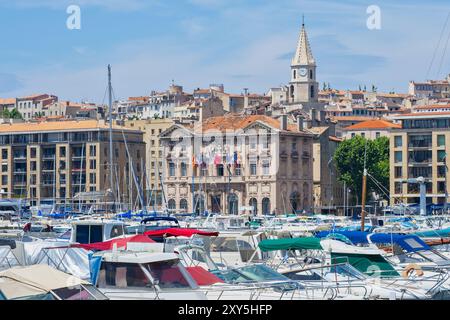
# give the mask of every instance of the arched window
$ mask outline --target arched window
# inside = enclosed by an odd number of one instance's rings
[[[296,70],[293,70],[293,79],[296,79],[297,78],[297,74]]]
[[[180,210],[184,212],[187,212],[188,208],[188,201],[185,199],[181,199],[180,202]]]
[[[231,215],[238,215],[238,206],[239,206],[238,202],[238,198],[236,194],[230,194],[228,197],[228,214]]]
[[[313,98],[315,97],[315,89],[314,85],[311,85],[310,90],[310,97]]]
[[[255,198],[251,198],[249,202],[249,204],[252,208],[253,206],[253,214],[256,215],[258,214],[257,199]]]
[[[265,215],[269,215],[270,213],[270,199],[268,198],[264,198],[262,201],[262,214]]]
[[[176,208],[176,203],[174,199],[170,199],[168,202],[168,209],[173,210],[177,209]]]
[[[187,176],[187,167],[186,163],[182,162],[180,166],[181,172],[181,176],[183,177]]]
[[[290,94],[291,98],[294,98],[294,85],[291,85],[290,90]]]
[[[310,70],[310,79],[313,79],[313,70]]]

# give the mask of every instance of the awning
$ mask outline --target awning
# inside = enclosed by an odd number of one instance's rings
[[[110,241],[88,244],[74,244],[70,247],[81,248],[86,250],[90,250],[103,251],[112,250],[115,243],[118,248],[125,248],[128,243],[155,243],[148,236],[142,235],[135,235],[135,236],[117,239],[109,240]]]
[[[187,270],[195,281],[196,281],[199,286],[205,286],[212,285],[218,283],[224,283],[224,281],[213,274],[207,271],[203,268],[198,266],[199,267],[188,267],[186,268]]]
[[[145,232],[144,235],[151,237],[186,237],[190,238],[194,235],[198,235],[205,236],[214,237],[219,235],[219,232],[207,232],[194,229],[172,228],[167,228],[169,229],[165,229],[150,231]]]
[[[273,239],[265,240],[261,241],[258,245],[261,250],[266,252],[266,251],[289,250],[320,250],[323,248],[320,244],[320,239],[314,238],[308,237],[310,238],[299,238]]]

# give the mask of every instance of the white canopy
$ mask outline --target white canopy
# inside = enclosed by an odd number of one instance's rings
[[[53,290],[80,285],[81,284],[89,284],[89,283],[78,278],[55,269],[47,265],[32,265],[34,266],[22,267],[16,267],[0,272],[0,290],[7,299],[11,299],[48,293]]]

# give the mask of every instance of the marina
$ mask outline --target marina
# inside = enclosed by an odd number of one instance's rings
[[[155,215],[139,219],[129,219],[120,214],[106,216],[78,214],[64,219],[36,216],[12,222],[3,220],[0,229],[0,296],[4,299],[46,299],[63,300],[67,299],[156,300],[443,300],[450,299],[450,216],[400,216],[366,217],[366,231],[361,231],[361,221],[349,217],[303,216],[218,216],[211,214],[205,217],[166,215]],[[39,276],[43,272],[56,275],[51,277]],[[36,284],[36,290],[29,290],[29,283]],[[24,287],[14,285],[19,278]],[[71,290],[64,291],[63,280]]]

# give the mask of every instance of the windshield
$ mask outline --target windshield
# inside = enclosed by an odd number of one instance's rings
[[[239,273],[245,277],[251,280],[256,281],[289,281],[290,279],[278,273],[267,266],[258,264],[259,265],[253,265],[240,268],[235,270]]]
[[[144,268],[149,271],[153,279],[157,280],[158,284],[161,289],[188,288],[192,288],[188,280],[186,275],[181,271],[180,263],[177,259],[172,261],[168,261],[145,264]]]

